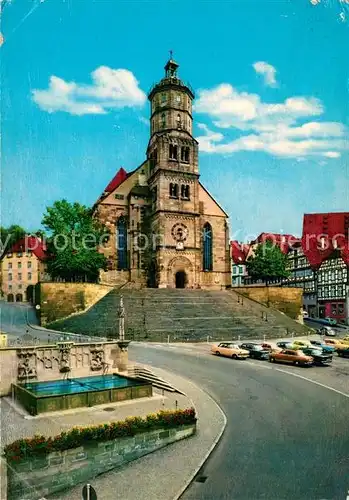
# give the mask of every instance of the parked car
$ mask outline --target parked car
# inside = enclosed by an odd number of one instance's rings
[[[335,350],[335,348],[334,347],[323,342],[318,340],[312,340],[310,341],[312,346],[320,348],[325,352],[333,353]]]
[[[335,350],[336,350],[341,347],[347,347],[347,344],[346,344],[342,342],[341,343],[341,339],[331,339],[325,338],[324,341],[326,344],[327,345],[333,346]]]
[[[229,357],[235,359],[246,359],[249,355],[249,350],[241,349],[238,344],[233,343],[229,342],[223,342],[216,345],[211,346],[211,353],[220,356],[224,356]]]
[[[257,359],[268,359],[269,355],[269,350],[265,349],[260,345],[258,344],[248,343],[244,343],[240,345],[240,348],[245,349],[249,351],[250,358]]]
[[[336,326],[337,324],[337,320],[333,318],[329,317],[326,317],[325,320],[328,321],[329,325]]]
[[[340,341],[345,344],[348,344],[349,346],[349,336],[344,336],[346,337],[341,338]]]
[[[335,337],[336,336],[336,332],[331,327],[327,326],[322,326],[321,328],[317,330],[317,332],[319,335]]]
[[[326,353],[323,352],[321,348],[320,349],[314,348],[305,347],[300,350],[302,350],[304,354],[313,358],[313,364],[316,365],[320,365],[327,366],[332,362],[333,358],[332,354]]]
[[[349,357],[349,345],[345,345],[341,344],[341,346],[337,348],[337,352],[338,356],[343,357]]]
[[[295,365],[306,366],[311,366],[313,363],[313,357],[307,355],[302,352],[302,350],[285,349],[278,352],[274,352],[270,353],[269,358],[269,362],[291,363]]]
[[[289,348],[291,346],[291,342],[289,341],[280,341],[276,343],[277,347],[282,348],[280,349]]]
[[[297,350],[297,349],[305,347],[311,347],[311,343],[310,340],[294,340],[292,343],[292,345],[291,350],[292,348]]]
[[[259,345],[263,346],[261,347],[269,351],[275,350],[275,349],[277,350],[278,349],[276,344],[268,342],[264,342]]]

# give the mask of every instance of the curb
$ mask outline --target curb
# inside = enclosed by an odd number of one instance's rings
[[[222,427],[218,435],[209,450],[204,457],[200,462],[193,475],[190,479],[186,481],[184,485],[180,490],[173,498],[173,500],[179,500],[180,498],[189,487],[192,483],[195,477],[207,461],[210,456],[218,444],[223,435],[226,428],[227,422],[227,417],[222,409],[215,400],[208,392],[191,381],[190,382],[191,384],[198,388],[206,394],[214,403],[220,412],[223,417],[224,422]],[[193,405],[195,409],[196,411],[195,405]],[[198,414],[198,418],[201,416]]]

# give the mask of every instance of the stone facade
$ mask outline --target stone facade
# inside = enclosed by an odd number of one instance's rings
[[[7,348],[0,349],[0,396],[11,394],[11,384],[23,382],[58,380],[67,375],[71,378],[75,378],[108,373],[124,372],[127,368],[128,351],[122,343],[113,342],[87,343],[62,342],[55,344]]]
[[[118,468],[132,461],[170,444],[195,434],[196,426],[192,424],[171,429],[159,429],[131,437],[120,438],[115,440],[102,442],[89,442],[84,446],[61,452],[54,452],[42,458],[23,460],[18,463],[11,463],[7,470],[8,500],[20,500],[24,498],[28,500],[36,500],[72,487],[80,483],[88,483],[96,476],[113,469]]]
[[[167,64],[165,77],[153,87],[148,96],[151,104],[150,133],[146,161],[129,175],[121,169],[94,206],[95,216],[110,229],[110,239],[100,250],[107,256],[109,269],[100,276],[102,283],[121,285],[131,282],[154,287],[200,288],[221,289],[231,285],[230,266],[229,237],[227,215],[199,181],[198,144],[192,134],[192,104],[194,94],[190,87],[182,82],[177,75],[178,64],[171,59]]]
[[[39,292],[37,298],[40,299],[40,321],[42,326],[77,313],[81,313],[85,311],[101,299],[112,290],[110,286],[87,283],[66,283],[46,282],[40,284]]]

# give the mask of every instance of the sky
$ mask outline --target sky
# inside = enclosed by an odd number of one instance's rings
[[[179,65],[179,76],[194,88],[196,96],[194,107],[194,135],[199,141],[200,180],[229,215],[231,237],[245,242],[262,232],[301,234],[303,213],[349,211],[349,115],[348,92],[349,0],[150,0],[1,0],[1,154],[2,172],[1,225],[20,224],[28,230],[39,229],[45,208],[61,198],[92,206],[121,165],[130,172],[143,162],[149,136],[149,105],[147,94],[151,86],[162,78],[170,49]]]

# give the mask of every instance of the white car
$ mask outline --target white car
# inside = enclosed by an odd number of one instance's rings
[[[318,331],[319,334],[325,336],[331,337],[335,337],[336,336],[336,332],[329,326],[322,326]]]

